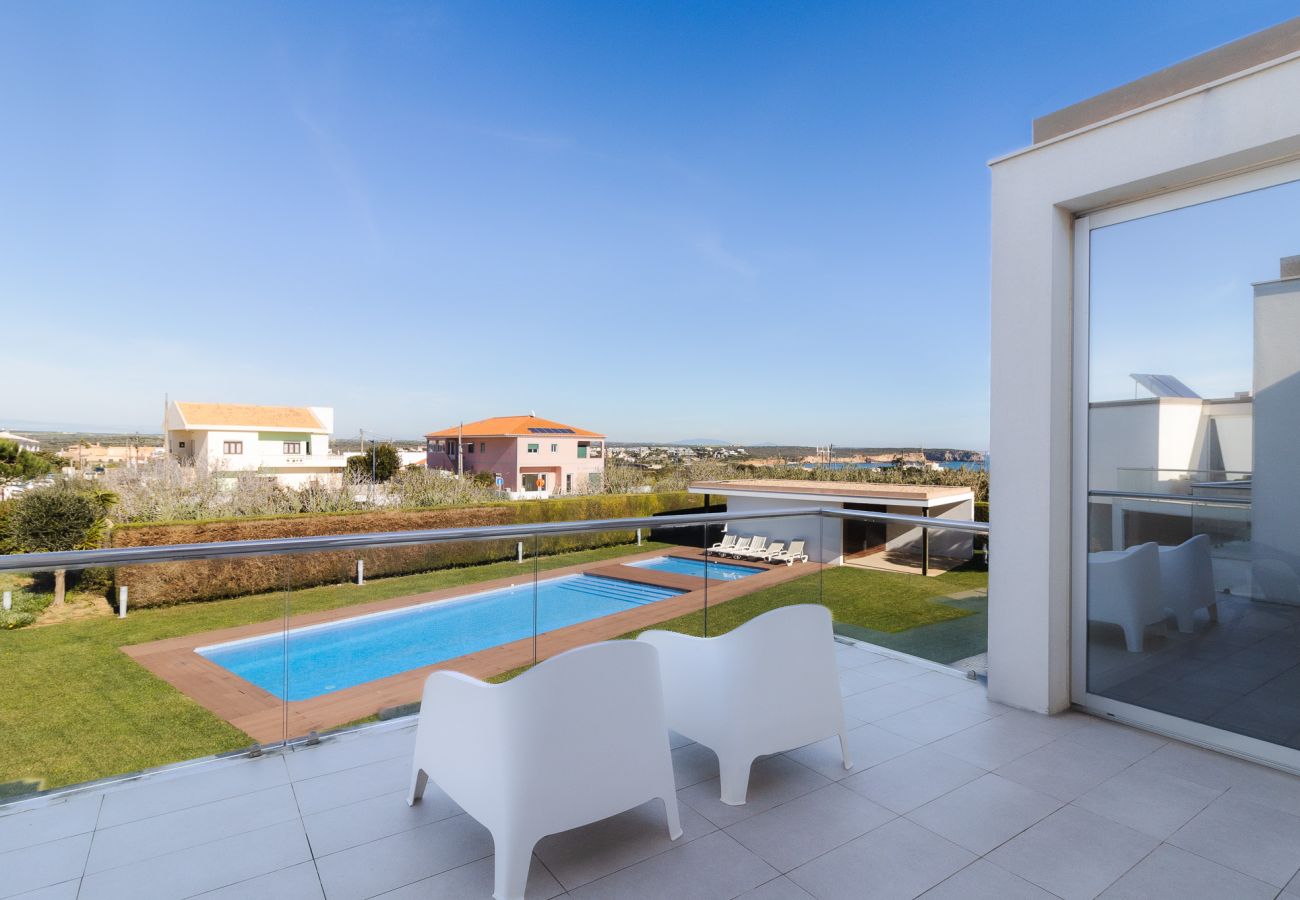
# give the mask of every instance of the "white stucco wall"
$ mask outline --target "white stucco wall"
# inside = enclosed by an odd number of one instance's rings
[[[1252,540],[1261,556],[1280,559],[1300,572],[1300,479],[1296,472],[1296,458],[1300,443],[1300,278],[1255,286],[1254,377],[1255,404],[1254,413],[1255,469],[1254,473]]]
[[[811,561],[838,565],[842,560],[842,535],[839,521],[811,514],[806,517],[785,517],[773,519],[751,519],[741,520],[729,525],[729,531],[740,536],[760,535],[788,544],[793,540],[805,540],[806,551]],[[842,504],[831,502],[769,499],[730,495],[726,499],[728,512],[744,512],[793,509],[817,509],[823,507],[841,507]]]
[[[1074,504],[1073,486],[1086,478],[1085,468],[1076,473],[1072,400],[1076,389],[1086,397],[1086,380],[1077,381],[1074,365],[1074,218],[1079,213],[1184,187],[1300,154],[1300,61],[1287,58],[999,159],[992,164],[992,318],[991,513],[994,545],[1001,533],[1014,542],[1015,553],[993,553],[990,576],[989,693],[994,700],[1039,711],[1059,711],[1070,703],[1072,528],[1085,529],[1084,503]],[[1087,466],[1081,449],[1077,463]]]

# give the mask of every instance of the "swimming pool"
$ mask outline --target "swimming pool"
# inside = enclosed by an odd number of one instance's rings
[[[294,629],[269,635],[197,648],[196,652],[232,673],[284,700],[303,700],[532,636],[534,625],[534,582],[527,583],[457,598]],[[579,573],[536,583],[536,628],[541,633],[672,597],[681,591]]]
[[[707,577],[705,561],[701,560],[666,556],[630,563],[631,566],[716,580],[736,580],[765,571],[755,567],[718,562],[710,559],[707,565]]]

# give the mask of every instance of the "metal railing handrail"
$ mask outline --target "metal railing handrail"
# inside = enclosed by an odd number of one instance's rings
[[[902,514],[815,507],[806,509],[782,509],[735,512],[701,513],[646,517],[533,523],[395,532],[367,532],[351,534],[115,548],[4,555],[0,557],[0,571],[35,572],[156,563],[368,549],[467,541],[510,540],[537,536],[720,524],[746,520],[814,516],[875,521],[988,535],[988,523]]]
[[[1186,505],[1205,505],[1250,506],[1253,502],[1250,498],[1230,497],[1200,497],[1189,495],[1179,495],[1155,492],[1104,490],[1088,490],[1088,497],[1102,497],[1122,499],[1150,500],[1176,503]]]

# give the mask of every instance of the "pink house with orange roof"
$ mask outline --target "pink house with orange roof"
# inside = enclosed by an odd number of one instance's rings
[[[426,433],[427,468],[468,474],[491,473],[503,490],[531,495],[547,495],[598,490],[603,480],[605,439],[604,434],[529,415],[492,418]]]

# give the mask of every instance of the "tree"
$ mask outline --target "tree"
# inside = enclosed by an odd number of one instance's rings
[[[53,461],[46,455],[25,450],[14,440],[0,440],[0,484],[6,484],[29,481],[49,473],[54,467]]]
[[[396,447],[389,443],[373,444],[367,449],[363,448],[363,452],[359,455],[349,457],[346,466],[348,474],[358,476],[364,479],[379,482],[388,482],[400,468],[400,457]]]
[[[99,545],[108,524],[106,514],[117,498],[112,492],[95,489],[87,490],[63,483],[44,489],[26,492],[14,502],[7,518],[8,539],[21,553],[50,552],[85,549]],[[64,603],[66,588],[66,570],[55,570],[55,605]]]

